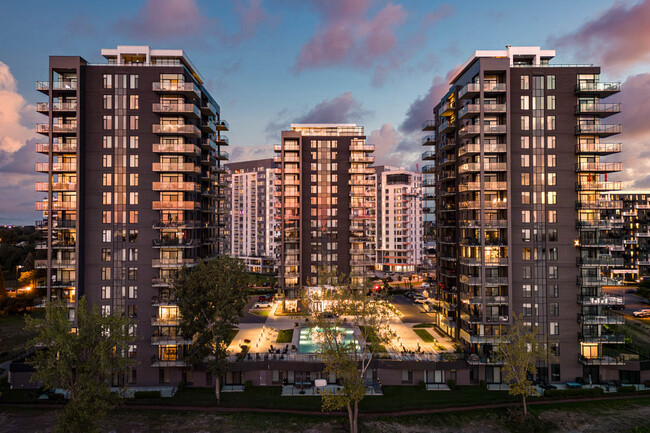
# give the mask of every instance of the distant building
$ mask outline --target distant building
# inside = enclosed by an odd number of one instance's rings
[[[273,158],[232,163],[227,164],[228,174],[226,178],[228,183],[227,198],[229,213],[227,230],[229,251],[230,255],[242,259],[250,272],[270,274],[276,272],[280,241],[280,222],[276,217],[279,213],[279,198],[276,188],[279,192],[279,178],[276,174]]]
[[[413,273],[417,271],[422,263],[424,250],[422,218],[422,174],[399,168],[384,166],[375,166],[377,180],[376,269],[387,273]]]

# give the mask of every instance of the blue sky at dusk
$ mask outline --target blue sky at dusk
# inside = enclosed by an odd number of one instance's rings
[[[0,171],[4,179],[0,184],[0,224],[31,224],[40,217],[34,210],[34,202],[44,194],[34,192],[34,182],[45,178],[33,172],[36,160],[34,122],[44,122],[46,117],[34,112],[34,104],[45,99],[35,89],[35,81],[47,79],[48,55],[78,55],[91,62],[104,62],[99,49],[131,44],[184,50],[203,76],[210,91],[221,106],[223,118],[230,122],[231,161],[272,156],[272,146],[291,122],[347,122],[365,125],[368,141],[377,145],[377,162],[414,167],[421,152],[419,126],[447,88],[446,75],[477,49],[504,49],[505,45],[529,45],[558,50],[554,63],[594,63],[603,66],[602,79],[623,82],[623,91],[610,99],[623,103],[623,113],[611,119],[623,124],[624,152],[615,159],[623,160],[625,169],[618,177],[627,189],[649,188],[650,124],[646,119],[646,101],[650,100],[650,28],[650,0],[637,2],[611,0],[464,2],[356,0],[303,1],[283,0],[141,0],[102,2],[5,1],[0,19]]]

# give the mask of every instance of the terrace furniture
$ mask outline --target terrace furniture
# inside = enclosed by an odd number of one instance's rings
[[[581,389],[582,387],[583,386],[579,383],[575,382],[567,382],[566,385],[568,389]]]

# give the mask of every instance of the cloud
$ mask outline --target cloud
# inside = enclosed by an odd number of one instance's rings
[[[247,146],[234,146],[230,154],[230,162],[236,162],[270,158],[274,156],[273,149],[271,145],[249,145]]]
[[[375,145],[375,151],[376,165],[387,165],[400,167],[404,167],[408,169],[414,169],[419,159],[420,155],[419,143],[415,143],[411,137],[404,135],[397,130],[389,123],[384,123],[379,130],[373,130],[367,138],[367,143]]]
[[[303,114],[296,115],[291,113],[286,109],[281,110],[267,125],[266,132],[273,137],[278,137],[280,131],[288,129],[291,123],[359,123],[365,118],[373,113],[365,109],[361,103],[354,98],[351,92],[346,92],[332,99],[326,99],[317,104]]]
[[[321,23],[310,40],[302,47],[295,64],[295,71],[300,72],[306,69],[342,65],[348,65],[359,68],[365,68],[371,66],[376,60],[384,58],[390,53],[398,48],[396,30],[406,22],[407,14],[401,6],[389,2],[371,17],[369,9],[372,3],[368,0],[334,0],[326,1],[314,0],[310,2],[321,16]]]
[[[236,19],[237,30],[233,32],[225,31],[222,23],[216,18],[207,15],[205,11],[200,10],[197,0],[145,0],[144,4],[132,17],[119,19],[116,25],[117,30],[134,38],[153,40],[178,41],[178,39],[191,40],[199,46],[214,46],[216,42],[224,44],[238,45],[254,36],[263,23],[270,21],[271,17],[262,6],[262,0],[235,0],[233,12]],[[221,8],[222,4],[218,2],[217,7]]]
[[[428,91],[424,96],[420,96],[413,101],[407,110],[406,117],[399,126],[400,130],[405,133],[413,133],[417,131],[421,131],[423,122],[433,118],[433,108],[440,100],[449,89],[448,82],[439,76],[435,76],[433,81]]]
[[[590,59],[596,59],[599,63],[618,70],[650,60],[650,28],[648,24],[650,20],[650,0],[645,0],[630,6],[630,2],[616,1],[611,8],[604,11],[595,18],[587,22],[573,32],[561,36],[549,38],[549,44],[558,47],[567,47],[574,48],[580,55]]]
[[[29,139],[35,137],[35,131],[32,124],[30,127],[22,126],[26,116],[28,121],[34,119],[35,106],[27,104],[24,98],[17,91],[17,83],[8,66],[4,63],[0,61],[0,151],[12,153],[17,151]]]

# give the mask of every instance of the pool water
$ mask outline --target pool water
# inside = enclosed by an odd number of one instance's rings
[[[321,345],[319,343],[322,337],[320,335],[323,331],[323,329],[319,327],[301,327],[299,335],[298,353],[317,353]],[[354,332],[352,328],[340,327],[342,328],[337,328],[341,335],[343,341],[348,343],[356,340],[353,334]]]

